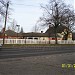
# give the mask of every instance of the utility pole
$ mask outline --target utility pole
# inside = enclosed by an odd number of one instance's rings
[[[5,43],[5,33],[7,20],[8,9],[9,5],[9,0],[6,5],[6,9],[5,20],[3,31],[3,46]]]

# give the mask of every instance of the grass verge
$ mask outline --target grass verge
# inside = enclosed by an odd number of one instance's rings
[[[47,47],[52,46],[75,46],[75,44],[6,44],[2,46],[6,48],[17,47],[32,47],[35,46],[33,47],[44,46],[42,47],[47,46],[49,46]]]

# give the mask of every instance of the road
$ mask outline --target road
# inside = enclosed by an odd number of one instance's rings
[[[23,57],[35,56],[44,55],[54,54],[67,53],[75,52],[75,46],[56,46],[46,47],[48,46],[44,47],[46,46],[42,47],[43,46],[39,47],[30,47],[16,48],[2,48],[0,51],[0,59],[10,58]]]
[[[2,50],[0,52],[0,75],[75,75],[75,67],[73,65],[75,64],[75,47],[73,46],[58,46],[52,47],[54,46],[49,47],[45,46],[47,47],[43,46],[45,47],[31,47],[15,48],[2,48]],[[71,64],[72,66],[62,67],[62,64],[69,65],[67,64]]]

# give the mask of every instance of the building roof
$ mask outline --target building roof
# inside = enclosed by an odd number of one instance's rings
[[[45,33],[38,33],[32,32],[30,33],[23,33],[23,36],[26,37],[45,37],[49,35]]]
[[[5,30],[5,34],[7,34],[9,36],[16,36],[17,34],[17,33],[11,30],[7,30],[6,32]]]
[[[47,33],[37,33],[31,32],[33,33],[24,33],[22,34],[24,38],[25,37],[50,37],[48,36],[52,37],[55,37],[55,34],[50,34],[50,35]],[[60,37],[58,34],[57,37]]]
[[[17,33],[11,30],[7,30],[6,32],[5,30],[5,34],[7,34],[7,36],[17,36]],[[18,34],[18,36],[21,36],[21,34]]]
[[[61,33],[65,30],[63,29],[69,29],[65,26],[58,26],[57,31],[57,33]],[[48,27],[50,28],[46,30],[48,31],[44,32],[47,33],[54,34],[55,33],[54,30],[55,30],[54,27]]]
[[[31,32],[29,33],[18,33],[18,37],[55,37],[55,34],[42,33]],[[17,33],[11,30],[7,30],[6,32],[5,30],[5,34],[8,36],[15,37],[17,37]],[[0,37],[2,34],[3,33],[0,33]],[[60,37],[58,34],[57,37]]]

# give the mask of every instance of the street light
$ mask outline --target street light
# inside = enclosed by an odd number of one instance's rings
[[[20,25],[15,25],[18,27],[17,34],[17,40],[18,38],[19,29]]]

